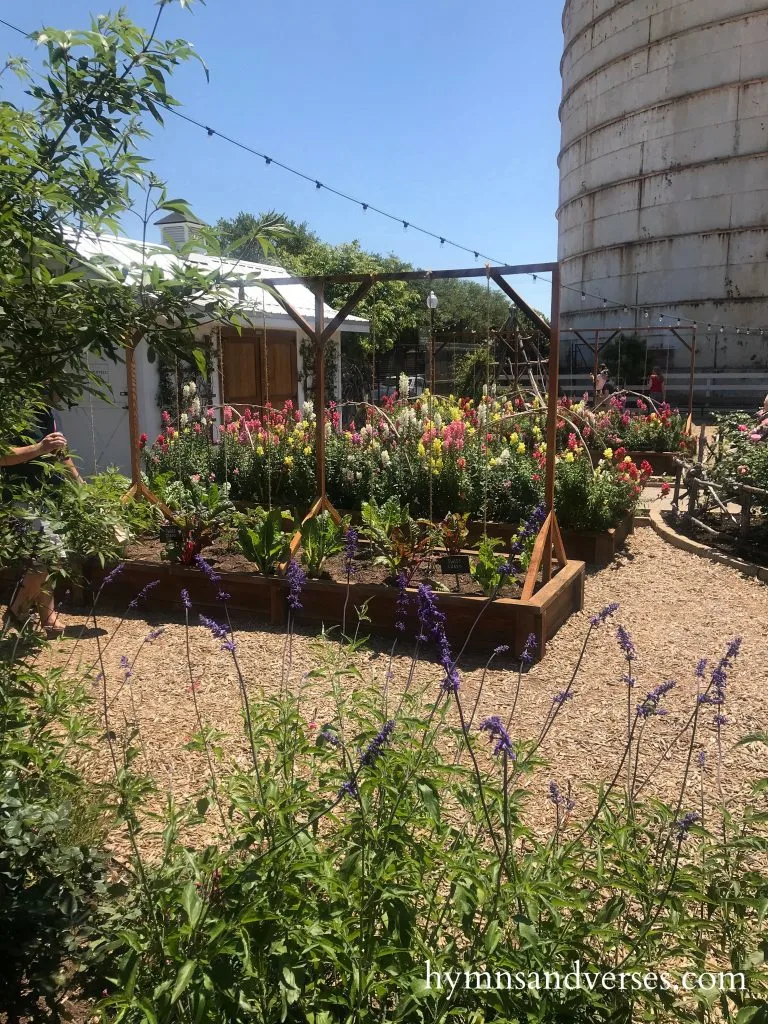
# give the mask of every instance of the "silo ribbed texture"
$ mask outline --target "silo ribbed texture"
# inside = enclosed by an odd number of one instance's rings
[[[559,244],[564,283],[577,291],[563,290],[563,327],[645,324],[641,315],[605,310],[598,300],[581,301],[581,288],[615,302],[648,309],[653,324],[661,313],[733,325],[726,350],[716,359],[720,367],[768,367],[768,2],[759,0],[567,0],[563,16],[565,47],[562,61]],[[698,336],[703,365],[712,365],[712,346],[703,331]],[[734,334],[736,326],[751,327],[750,336]]]

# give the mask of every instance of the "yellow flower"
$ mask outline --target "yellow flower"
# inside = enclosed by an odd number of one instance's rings
[[[257,455],[259,456],[263,456],[264,454],[264,448],[260,445],[258,446],[257,446],[255,450]]]
[[[541,429],[538,425],[534,425],[532,429],[533,436],[537,439],[540,439],[542,435]]]
[[[312,454],[312,447],[310,446],[305,446],[303,450],[303,455],[308,456]]]
[[[497,412],[493,414],[491,418],[492,422],[496,423],[501,421],[501,414]]]
[[[423,442],[419,442],[417,449],[418,455],[423,458],[425,455],[425,448]]]
[[[442,446],[442,442],[440,438],[435,438],[432,443],[432,447],[435,453],[439,454],[441,450]]]
[[[574,455],[572,451],[569,451],[565,453],[563,457],[566,462],[572,463],[574,460]]]
[[[293,446],[295,443],[295,439],[292,435],[287,438],[287,442],[289,446]]]
[[[519,436],[517,432],[513,431],[510,435],[509,440],[510,444],[516,444],[519,440]]]
[[[497,465],[499,461],[495,458],[491,458],[489,461],[489,467],[493,467]]]
[[[286,456],[285,456],[283,461],[284,463],[287,467],[291,467],[293,464],[294,460],[292,456],[288,455]]]
[[[525,454],[526,450],[526,445],[522,442],[518,444],[517,450],[518,454]]]
[[[612,448],[609,447],[604,450],[603,455],[606,460],[611,460],[614,454]]]
[[[443,471],[443,461],[441,458],[436,460],[434,464],[433,470],[433,474],[436,475]]]
[[[630,463],[633,461],[632,460],[631,456],[627,455],[624,459],[624,463]]]

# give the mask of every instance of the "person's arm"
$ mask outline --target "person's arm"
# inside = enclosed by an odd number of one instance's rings
[[[76,483],[82,485],[84,481],[71,457],[69,455],[61,461]]]
[[[8,452],[0,456],[0,467],[24,464],[42,456],[54,453],[65,448],[67,443],[64,435],[58,432],[49,434],[37,443],[24,446],[12,446]]]

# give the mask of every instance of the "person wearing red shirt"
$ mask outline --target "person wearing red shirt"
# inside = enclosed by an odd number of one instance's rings
[[[656,406],[664,402],[664,389],[665,383],[659,367],[655,366],[649,379],[648,385],[649,397],[650,401]]]

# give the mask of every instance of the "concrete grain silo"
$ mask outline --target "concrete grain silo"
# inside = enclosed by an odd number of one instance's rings
[[[660,313],[699,320],[697,369],[768,370],[768,0],[567,0],[563,15],[565,46],[561,67],[562,78],[559,227],[559,252],[563,277],[562,328],[620,326],[627,329],[658,324]],[[659,334],[649,342],[652,349],[679,348],[671,354],[675,369],[687,368],[687,356],[670,334]],[[605,309],[600,299],[582,298],[582,290],[620,305]],[[707,322],[729,325],[724,333],[706,328]]]

